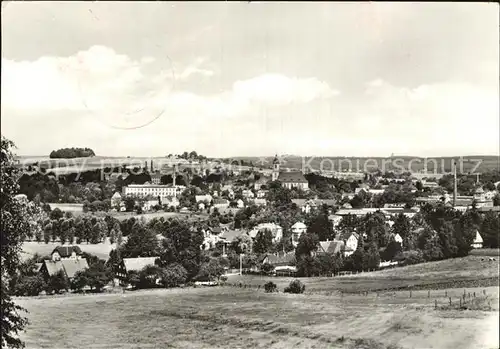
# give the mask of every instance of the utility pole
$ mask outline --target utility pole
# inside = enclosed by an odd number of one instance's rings
[[[243,254],[240,254],[240,270],[239,275],[242,275],[242,260]]]

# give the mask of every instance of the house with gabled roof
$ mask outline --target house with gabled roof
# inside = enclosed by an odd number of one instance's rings
[[[154,266],[159,257],[155,256],[153,257],[147,257],[127,258],[123,258],[120,264],[116,273],[117,278],[123,280],[125,279],[128,273],[132,271],[139,272],[147,266]]]
[[[267,254],[263,256],[260,260],[260,264],[269,264],[274,267],[276,272],[283,271],[287,271],[296,272],[296,261],[295,252],[291,252],[285,253]]]
[[[75,277],[76,273],[80,271],[83,271],[89,267],[86,258],[79,258],[71,259],[44,260],[41,266],[39,271],[46,281],[50,277],[62,271],[66,277],[70,280]]]
[[[360,237],[358,233],[354,232],[345,232],[340,234],[339,239],[339,240],[344,242],[345,246],[344,247],[344,256],[347,257],[353,254],[356,250],[358,246],[358,242]]]
[[[476,234],[472,244],[472,248],[476,249],[484,247],[483,246],[483,239],[478,230],[476,230]]]
[[[320,241],[317,250],[316,249],[316,254],[327,254],[332,255],[341,254],[344,250],[345,245],[343,241],[337,240],[330,241],[328,240],[326,241]]]
[[[279,177],[278,175],[278,180],[283,186],[284,187],[289,189],[296,188],[306,191],[309,190],[308,182],[301,171],[291,171],[289,172],[280,172]]]
[[[57,246],[51,253],[51,255],[52,261],[56,261],[64,259],[76,259],[83,254],[79,246]]]

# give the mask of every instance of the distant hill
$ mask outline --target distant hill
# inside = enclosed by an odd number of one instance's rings
[[[326,171],[357,171],[374,170],[379,169],[383,171],[422,172],[425,168],[425,163],[427,163],[427,171],[433,173],[448,173],[452,171],[453,160],[457,160],[457,172],[462,173],[472,172],[477,173],[485,172],[495,170],[500,172],[500,160],[499,156],[486,155],[478,155],[461,157],[431,157],[427,158],[415,156],[371,157],[340,157],[336,156],[328,157],[323,157],[288,155],[280,156],[281,164],[281,168],[296,169],[298,170],[303,168],[313,171],[323,170]],[[242,160],[246,163],[252,163],[256,167],[271,168],[274,156],[266,157],[234,157],[226,161]]]

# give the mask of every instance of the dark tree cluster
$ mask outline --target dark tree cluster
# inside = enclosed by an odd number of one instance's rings
[[[93,150],[89,148],[76,148],[72,147],[74,148],[63,148],[56,150],[52,151],[50,154],[50,158],[64,158],[68,159],[71,158],[90,157],[95,156],[95,154]]]

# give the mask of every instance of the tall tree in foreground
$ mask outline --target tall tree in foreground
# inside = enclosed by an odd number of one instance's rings
[[[1,347],[20,348],[24,347],[24,344],[18,337],[19,332],[23,330],[28,321],[21,316],[20,312],[25,310],[14,303],[11,297],[12,293],[9,286],[9,281],[16,274],[20,261],[19,256],[24,238],[30,230],[30,225],[27,218],[25,205],[19,201],[14,196],[18,189],[15,177],[17,174],[13,164],[14,157],[10,149],[15,146],[12,141],[5,139],[2,135],[1,142],[0,167],[1,180],[0,184],[1,190],[0,194],[1,232],[1,335]]]

